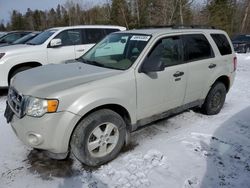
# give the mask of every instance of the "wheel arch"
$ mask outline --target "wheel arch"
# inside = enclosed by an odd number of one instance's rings
[[[127,109],[123,106],[119,104],[111,103],[109,104],[105,104],[98,106],[94,108],[93,108],[84,114],[77,122],[74,126],[70,134],[68,145],[68,147],[70,147],[70,143],[72,138],[73,132],[74,132],[76,128],[82,120],[90,114],[101,109],[108,109],[113,111],[120,115],[124,120],[126,124],[127,133],[126,137],[125,144],[128,144],[130,135],[130,133],[132,130],[131,116],[130,115]]]
[[[230,78],[228,76],[224,75],[222,76],[221,76],[214,81],[213,86],[216,82],[220,82],[224,84],[228,93],[229,89],[230,89]]]
[[[26,62],[15,65],[11,68],[8,74],[8,83],[9,83],[11,75],[12,75],[14,71],[22,67],[24,67],[28,66],[32,68],[40,66],[42,66],[42,64],[38,62],[32,61],[34,62]]]

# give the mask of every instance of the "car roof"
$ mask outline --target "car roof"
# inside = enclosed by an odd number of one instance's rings
[[[18,33],[30,33],[34,31],[24,30],[19,30],[21,31],[18,30],[16,31],[11,31],[7,32],[7,34]]]
[[[142,34],[155,36],[164,34],[177,33],[184,33],[197,32],[201,32],[206,33],[204,32],[211,33],[220,33],[224,32],[224,31],[217,29],[192,29],[194,28],[186,29],[187,28],[183,29],[167,28],[152,28],[148,29],[135,29],[124,31],[121,32],[126,33]]]
[[[54,29],[63,30],[68,29],[72,29],[87,28],[104,28],[113,29],[126,30],[126,27],[113,25],[77,25],[75,26],[60,27],[56,27],[50,28],[47,30]]]

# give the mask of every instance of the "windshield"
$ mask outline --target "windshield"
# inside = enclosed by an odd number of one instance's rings
[[[236,41],[245,41],[250,42],[250,35],[238,35],[236,36],[231,40]]]
[[[113,69],[124,70],[128,69],[136,60],[143,50],[147,44],[151,37],[152,36],[142,34],[122,33],[115,33],[109,35],[100,42],[94,46],[91,50],[81,57],[79,60],[89,64]]]
[[[32,39],[39,34],[37,33],[31,33],[19,39],[12,43],[13,44],[24,44],[28,41]]]
[[[37,36],[25,44],[35,45],[39,45],[42,44],[51,36],[58,30],[55,29],[50,29],[52,30],[47,30],[41,33]]]

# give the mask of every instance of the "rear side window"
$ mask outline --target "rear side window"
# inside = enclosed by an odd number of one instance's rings
[[[211,36],[216,44],[222,56],[223,55],[227,55],[232,53],[232,50],[230,45],[225,35],[223,34],[211,34]]]
[[[206,59],[214,57],[214,54],[212,49],[206,37],[202,34],[191,34],[189,35],[185,35],[183,36],[184,40],[185,60],[187,62],[191,61],[195,61],[199,60]]]
[[[104,30],[105,29],[84,29],[83,36],[83,44],[93,44],[98,42],[102,39],[103,39],[105,35]]]

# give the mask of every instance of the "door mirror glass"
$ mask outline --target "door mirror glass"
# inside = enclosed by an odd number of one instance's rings
[[[57,38],[58,39],[52,39],[50,43],[50,46],[53,47],[58,47],[62,45],[62,43],[61,39]]]

